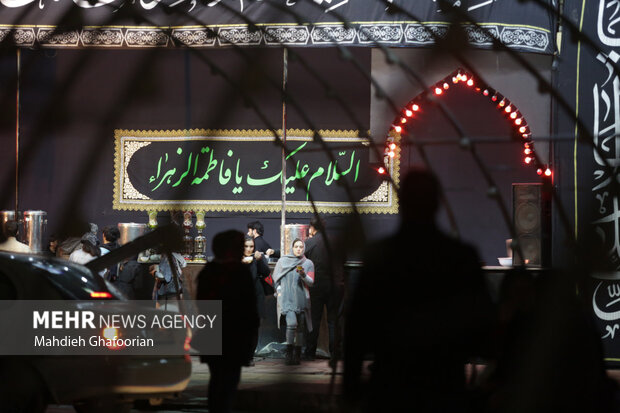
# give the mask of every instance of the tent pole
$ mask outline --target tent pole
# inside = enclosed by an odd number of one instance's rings
[[[285,46],[283,49],[283,72],[282,95],[282,144],[283,142],[282,151],[282,198],[281,219],[280,242],[280,247],[281,255],[284,255],[285,251],[285,232],[286,210],[286,154],[285,149],[287,133],[287,113],[286,96],[288,77],[288,51]]]
[[[19,134],[20,102],[20,65],[21,51],[18,47],[16,51],[17,71],[16,98],[16,119],[15,142],[15,219],[19,220],[18,216],[19,204],[19,138]]]

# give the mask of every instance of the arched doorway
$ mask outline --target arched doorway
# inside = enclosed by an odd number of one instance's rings
[[[460,235],[463,239],[471,242],[479,249],[483,260],[488,265],[497,265],[497,257],[506,256],[505,239],[510,238],[510,233],[495,199],[489,196],[489,187],[484,173],[491,175],[496,184],[499,197],[510,212],[512,203],[512,183],[535,183],[546,177],[552,178],[551,168],[536,155],[532,133],[522,110],[498,91],[477,81],[473,76],[460,68],[433,85],[408,102],[392,123],[384,148],[384,161],[387,165],[393,158],[399,158],[403,174],[408,167],[428,163],[441,180]],[[440,224],[447,229],[451,226],[446,213],[440,215]],[[472,148],[477,152],[478,163],[470,152]]]

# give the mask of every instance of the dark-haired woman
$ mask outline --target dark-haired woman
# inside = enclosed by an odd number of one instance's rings
[[[242,262],[247,265],[251,273],[255,288],[257,308],[260,319],[265,319],[265,290],[263,285],[265,277],[268,277],[270,270],[261,252],[255,250],[255,246],[254,239],[246,235],[244,243],[244,254]]]
[[[304,256],[305,246],[303,240],[297,239],[293,243],[293,254],[282,256],[278,261],[273,274],[274,285],[276,289],[278,317],[278,327],[283,317],[286,323],[286,356],[285,365],[300,364],[301,348],[303,344],[303,336],[306,325],[308,331],[312,331],[312,325],[310,311],[310,296],[308,287],[314,283],[314,264]]]

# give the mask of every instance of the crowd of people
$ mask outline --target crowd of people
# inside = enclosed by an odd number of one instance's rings
[[[106,269],[99,271],[98,275],[111,282],[128,298],[138,300],[154,300],[157,304],[170,300],[174,300],[181,288],[177,283],[183,283],[181,277],[176,284],[173,280],[173,274],[167,256],[163,257],[158,265],[151,264],[147,265],[138,262],[138,254],[122,261],[119,265],[112,265]],[[47,257],[55,257],[84,265],[120,247],[119,240],[121,236],[119,229],[115,226],[107,226],[100,232],[97,224],[91,223],[87,224],[72,223],[63,236],[51,235],[47,249],[39,255]],[[32,251],[28,245],[17,240],[19,227],[17,221],[9,220],[4,225],[4,236],[6,240],[0,243],[0,251],[30,254]],[[171,253],[177,269],[177,274],[181,274],[181,270],[186,264],[182,256],[177,253]]]
[[[273,249],[264,237],[264,227],[259,220],[248,223],[240,260],[251,276],[259,322],[267,317],[265,298],[274,295],[277,308],[277,324],[286,340],[285,363],[289,365],[299,364],[301,360],[314,360],[316,355],[319,329],[325,306],[327,308],[329,331],[329,353],[335,354],[335,329],[336,319],[342,312],[343,287],[342,268],[333,264],[324,238],[325,224],[322,219],[315,218],[311,221],[306,241],[297,238],[291,247],[291,253],[282,256],[280,249]],[[129,299],[142,300],[154,300],[161,304],[175,300],[183,290],[183,277],[174,278],[174,273],[181,275],[186,262],[180,254],[172,252],[172,266],[167,255],[163,255],[158,265],[140,263],[137,254],[99,272],[100,276],[111,282]],[[61,258],[84,265],[118,248],[121,234],[116,226],[107,226],[100,231],[95,223],[74,225],[63,236],[51,235],[45,256]],[[8,221],[4,224],[6,241],[0,243],[0,251],[31,253],[28,245],[18,241],[18,222]],[[278,259],[273,272],[269,265],[269,259]],[[217,248],[214,238],[213,252]]]
[[[211,371],[209,386],[209,412],[230,412],[243,366],[251,366],[257,345],[259,328],[266,315],[265,298],[275,294],[278,324],[285,333],[285,365],[296,365],[316,357],[320,323],[326,310],[329,353],[333,360],[344,359],[343,395],[347,405],[355,411],[401,411],[442,412],[571,411],[609,412],[620,406],[616,386],[605,374],[600,340],[566,279],[555,274],[536,280],[526,273],[508,273],[498,303],[491,300],[475,248],[444,234],[435,223],[442,193],[436,177],[426,170],[414,169],[405,176],[399,189],[401,226],[395,234],[368,247],[357,283],[348,291],[343,346],[338,338],[345,294],[344,258],[327,235],[325,222],[317,217],[310,222],[307,240],[294,239],[288,253],[272,248],[264,237],[264,227],[258,220],[247,224],[247,233],[231,230],[214,235],[212,247],[214,255],[197,276],[196,300],[221,300],[227,327],[223,331],[223,353],[219,356],[201,356]],[[173,252],[171,263],[165,254],[158,266],[144,267],[133,257],[115,272],[108,268],[100,274],[115,282],[130,299],[174,300],[182,291],[182,279],[177,279],[186,263],[182,256]],[[93,225],[80,237],[50,240],[50,253],[84,264],[118,247],[118,228],[103,228],[103,243],[97,242],[97,228]],[[472,382],[464,366],[476,360],[490,360],[491,367],[475,393],[467,385]],[[9,220],[6,225],[7,242],[0,244],[0,250],[28,253],[28,246],[17,241],[17,224]],[[547,379],[554,384],[543,393],[540,388]],[[270,258],[278,258],[273,271],[268,266]],[[565,360],[580,367],[572,372]],[[200,350],[199,336],[194,345]],[[550,309],[551,300],[559,305]],[[531,379],[541,373],[543,378]]]

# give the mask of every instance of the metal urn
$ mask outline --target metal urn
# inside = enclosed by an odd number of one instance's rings
[[[308,231],[309,225],[305,224],[286,224],[284,228],[284,251],[283,255],[292,254],[292,244],[295,239],[300,239],[305,242],[308,237]]]
[[[11,210],[3,210],[5,211],[0,211],[0,218],[1,230],[4,235],[5,230],[5,226],[7,221],[13,221],[16,219],[15,216],[15,211]]]
[[[47,224],[47,212],[39,210],[24,211],[23,234],[22,239],[29,245],[31,252],[36,254],[44,251],[44,235]]]
[[[202,232],[206,226],[205,221],[205,211],[196,211],[196,225],[197,235],[194,239],[194,261],[200,263],[206,262],[206,237],[202,233]]]
[[[147,224],[139,223],[118,223],[118,228],[120,233],[120,237],[118,241],[119,245],[124,245],[147,233]]]
[[[192,211],[184,211],[183,214],[183,224],[182,224],[184,231],[183,241],[184,245],[183,256],[186,261],[191,261],[193,257],[194,241],[190,234],[191,229],[193,225],[192,220]]]

